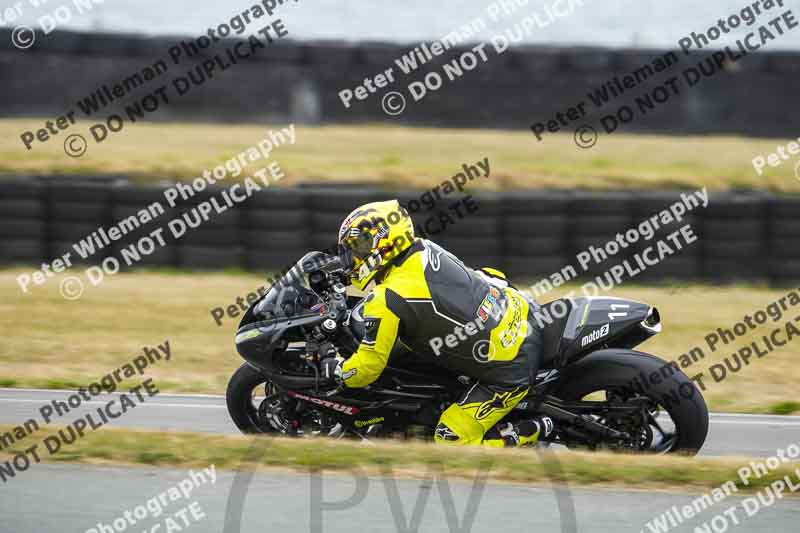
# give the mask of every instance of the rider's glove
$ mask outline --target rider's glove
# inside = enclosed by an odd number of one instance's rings
[[[342,360],[334,356],[330,356],[321,360],[320,365],[322,378],[330,382],[340,383],[342,380]]]

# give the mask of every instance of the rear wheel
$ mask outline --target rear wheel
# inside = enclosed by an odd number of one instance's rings
[[[617,406],[639,406],[628,410],[610,410],[593,416],[597,422],[615,430],[630,435],[627,439],[601,443],[599,447],[610,450],[651,453],[669,453],[676,450],[680,437],[678,426],[661,404],[646,395],[632,394],[623,389],[609,387],[604,390],[595,391],[583,397],[583,401],[598,401]]]
[[[708,410],[702,395],[691,380],[680,370],[651,355],[628,350],[619,350],[613,355],[591,363],[585,372],[573,372],[556,393],[560,399],[571,402],[584,400],[605,401],[617,404],[627,404],[638,403],[641,408],[624,412],[610,412],[595,416],[597,421],[614,429],[628,433],[631,437],[625,441],[610,443],[605,447],[624,450],[657,453],[682,453],[695,454],[703,445],[708,433]]]

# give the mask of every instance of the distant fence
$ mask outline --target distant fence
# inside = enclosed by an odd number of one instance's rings
[[[458,219],[448,207],[454,200],[442,201],[431,210],[424,208],[414,214],[415,222],[422,228],[431,216],[437,220],[441,211],[449,214],[454,221],[443,228],[441,223],[428,224],[429,236],[463,259],[469,266],[496,266],[521,279],[540,279],[571,265],[577,266],[576,254],[590,246],[600,246],[679,199],[679,191],[635,192],[582,192],[551,190],[529,190],[473,195],[478,211]],[[276,188],[259,192],[244,203],[210,219],[178,239],[171,238],[166,223],[214,194],[211,190],[204,191],[113,242],[82,262],[95,264],[107,256],[120,257],[120,251],[161,226],[168,245],[144,257],[136,266],[170,266],[204,269],[237,267],[264,272],[286,268],[310,249],[326,249],[335,243],[340,222],[355,206],[379,199],[398,198],[403,203],[419,198],[420,191],[391,192],[376,189]],[[779,285],[800,281],[800,198],[761,194],[711,193],[709,207],[693,211],[682,223],[674,223],[658,232],[659,239],[689,222],[700,240],[635,278],[644,281],[665,279],[722,281],[741,280],[768,280]],[[60,180],[0,180],[0,263],[38,265],[70,252],[73,261],[80,259],[72,245],[102,227],[107,229],[156,201],[168,209],[161,187],[135,187],[125,183],[65,183]],[[584,280],[643,250],[653,242],[641,242],[583,274]]]
[[[800,128],[800,106],[795,105],[800,89],[800,53],[784,52],[753,53],[735,62],[728,61],[691,85],[681,79],[680,94],[666,93],[665,80],[710,59],[712,52],[678,53],[679,62],[655,76],[649,66],[669,51],[580,47],[516,46],[499,56],[492,51],[489,60],[415,103],[406,88],[410,82],[422,80],[427,72],[442,72],[443,64],[456,60],[474,45],[456,46],[405,77],[394,61],[420,43],[399,44],[337,41],[307,42],[280,40],[260,52],[177,98],[172,91],[170,102],[147,114],[145,120],[179,120],[330,123],[384,122],[455,127],[528,128],[534,123],[545,123],[584,101],[588,116],[562,129],[569,134],[586,122],[599,126],[600,117],[615,113],[622,104],[633,105],[634,97],[652,95],[659,102],[668,95],[668,101],[637,113],[637,119],[621,125],[620,130],[659,133],[733,133],[753,136],[796,137]],[[12,47],[10,29],[0,29],[0,71],[4,80],[14,81],[0,85],[1,116],[59,116],[72,109],[80,119],[101,120],[139,102],[145,96],[218,53],[209,47],[184,64],[172,65],[167,51],[182,38],[54,31],[46,36],[38,32],[34,46],[24,52]],[[85,116],[76,104],[104,86],[112,89],[157,59],[165,59],[170,71],[120,98],[110,106]],[[354,97],[348,109],[340,102],[339,91],[355,88],[392,66],[397,80],[361,101]],[[636,77],[635,87],[600,107],[591,104],[588,94],[607,86],[618,87]],[[401,116],[387,116],[381,107],[382,97],[389,91],[402,91],[409,103]]]

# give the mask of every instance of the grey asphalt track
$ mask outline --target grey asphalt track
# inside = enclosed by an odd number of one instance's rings
[[[758,415],[712,414],[709,435],[700,455],[711,456],[740,455],[762,457],[774,455],[776,451],[792,443],[800,443],[800,417]],[[111,422],[110,426],[207,432],[212,433],[239,433],[228,417],[224,398],[220,396],[180,395],[159,394],[141,403],[118,419]],[[0,389],[0,424],[20,424],[31,417],[42,422],[37,410],[54,400],[64,400],[74,392],[68,391],[17,389]],[[66,424],[86,413],[97,409],[116,396],[103,394],[71,411],[53,422]]]
[[[257,471],[245,495],[240,528],[224,529],[227,499],[235,473],[218,471],[215,483],[200,485],[185,499],[169,502],[158,519],[147,513],[135,514],[137,508],[187,477],[189,472],[167,469],[103,467],[39,464],[0,488],[0,533],[36,533],[53,532],[88,533],[107,532],[165,533],[168,517],[181,527],[175,530],[194,533],[277,532],[287,533],[418,532],[508,533],[523,532],[557,533],[563,530],[554,493],[550,488],[477,483],[469,480],[448,480],[442,493],[440,477],[433,483],[407,479],[361,478],[361,493],[355,489],[359,485],[353,476],[324,473],[318,475]],[[571,490],[577,528],[580,533],[652,533],[646,524],[672,507],[687,504],[697,496],[639,491],[596,490]],[[667,532],[689,532],[735,505],[738,525],[729,524],[730,530],[765,533],[795,531],[800,512],[796,500],[783,499],[747,518],[739,496],[733,495]],[[198,520],[184,510],[189,525],[173,515],[195,501],[204,517]],[[121,528],[111,530],[114,519],[122,518]],[[123,522],[126,509],[135,523]],[[417,510],[419,522],[411,522]],[[453,499],[441,496],[449,492]]]
[[[733,496],[674,528],[654,529],[646,524],[671,508],[691,502],[697,495],[644,491],[597,490],[569,490],[574,515],[561,517],[555,493],[551,488],[489,483],[485,485],[438,475],[435,483],[387,477],[357,479],[351,474],[258,471],[243,492],[243,512],[230,514],[226,530],[226,512],[236,472],[216,471],[217,482],[196,488],[190,498],[168,503],[160,517],[149,512],[139,521],[134,510],[188,476],[185,470],[77,465],[35,464],[0,486],[0,533],[34,533],[56,531],[87,533],[158,533],[182,531],[226,533],[275,531],[320,533],[449,531],[466,533],[534,531],[559,532],[563,524],[575,522],[578,532],[607,533],[648,533],[695,532],[695,527],[713,519],[721,529],[725,510],[735,506],[739,525],[729,524],[730,530],[773,532],[793,531],[800,516],[798,499],[780,500],[748,518],[739,496]],[[238,433],[228,417],[223,396],[159,394],[141,403],[110,424],[119,427],[183,430],[217,433]],[[800,417],[714,414],[703,455],[773,455],[777,449],[800,442]],[[39,409],[55,400],[65,401],[72,391],[0,389],[0,424],[20,424],[31,417],[41,422]],[[100,396],[52,421],[64,425],[118,397],[114,394]],[[196,519],[186,506],[194,501],[204,517]],[[242,527],[229,527],[238,513]],[[136,524],[123,522],[126,509]]]

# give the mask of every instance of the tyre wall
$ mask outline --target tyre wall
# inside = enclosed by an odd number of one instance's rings
[[[754,193],[711,193],[708,207],[695,209],[681,221],[660,227],[652,241],[643,239],[606,260],[581,270],[575,255],[592,247],[599,248],[680,199],[680,191],[602,192],[555,190],[525,190],[506,193],[484,193],[462,198],[458,212],[452,209],[453,199],[412,213],[418,232],[439,243],[472,266],[496,266],[518,278],[539,279],[560,271],[567,265],[574,265],[581,279],[591,279],[626,259],[635,266],[635,256],[658,241],[688,223],[698,239],[675,253],[636,276],[639,281],[702,280],[712,281],[765,280],[781,285],[800,281],[800,198]],[[41,179],[0,179],[0,263],[32,265],[51,261],[69,251],[74,262],[96,264],[106,257],[121,257],[122,252],[160,228],[164,244],[134,260],[130,268],[171,266],[194,269],[217,269],[235,267],[264,272],[284,269],[310,249],[329,250],[335,245],[340,222],[354,207],[370,201],[395,197],[405,205],[421,196],[419,191],[349,190],[314,187],[268,189],[178,235],[169,228],[168,222],[189,212],[219,191],[207,190],[169,208],[162,187],[138,187],[113,179],[80,183]],[[165,210],[100,247],[92,236],[102,227],[109,236],[111,227],[120,227],[120,221],[134,217],[141,221],[141,211],[158,202]],[[76,243],[92,240],[95,250],[82,260],[75,248]],[[463,206],[472,205],[471,213]]]
[[[712,52],[697,52],[688,57],[679,52],[668,70],[639,78],[635,87],[600,107],[590,103],[588,93],[643,70],[670,51],[528,46],[516,47],[484,63],[414,103],[406,86],[458,58],[475,45],[456,46],[406,77],[393,62],[418,44],[357,43],[332,41],[310,42],[279,40],[263,51],[230,67],[223,73],[175,98],[141,120],[252,122],[351,123],[374,122],[432,126],[528,129],[533,123],[544,123],[583,101],[589,110],[586,118],[570,124],[569,133],[585,122],[599,127],[600,119],[627,105],[636,108],[636,97],[663,94],[666,79],[680,77],[680,94],[671,92],[665,103],[637,112],[636,119],[620,126],[619,131],[683,134],[720,133],[795,139],[800,131],[800,109],[795,102],[800,90],[800,54],[780,51],[758,53],[714,67],[708,77],[684,79],[683,72],[709,60]],[[204,50],[189,63],[173,65],[167,51],[182,39],[53,31],[50,35],[37,35],[35,46],[23,51],[12,47],[10,29],[0,28],[0,71],[2,79],[14,81],[0,85],[0,117],[59,116],[74,109],[79,119],[102,119],[145,97],[205,60],[214,60],[214,51]],[[167,73],[127,94],[108,108],[84,117],[75,104],[105,85],[112,88],[161,58],[170,65]],[[360,102],[355,97],[348,108],[340,101],[339,91],[355,87],[393,66],[397,81]],[[387,116],[382,107],[382,97],[389,91],[401,91],[409,102],[401,116]]]

